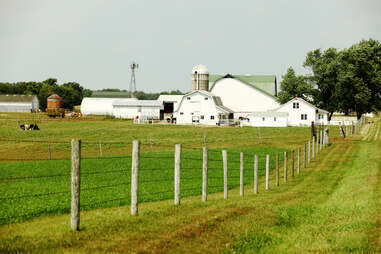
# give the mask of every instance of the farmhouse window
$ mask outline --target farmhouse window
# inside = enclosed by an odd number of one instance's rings
[[[274,117],[274,121],[276,121],[276,117]]]
[[[301,120],[307,120],[307,114],[301,114]]]
[[[209,117],[211,118],[209,119],[214,120],[214,116],[213,115]]]
[[[265,121],[265,117],[262,117],[262,121]]]
[[[293,108],[299,108],[299,102],[294,102],[293,104]]]
[[[203,121],[204,119],[204,115],[201,115],[200,117]]]

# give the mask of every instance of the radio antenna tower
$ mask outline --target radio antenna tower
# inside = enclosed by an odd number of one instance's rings
[[[129,97],[131,98],[135,98],[136,86],[135,71],[139,66],[140,65],[133,61],[130,65],[131,71],[132,71],[131,78],[129,86]]]

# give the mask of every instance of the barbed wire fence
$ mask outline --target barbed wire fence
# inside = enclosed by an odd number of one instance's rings
[[[291,177],[299,174],[329,143],[328,128],[319,132],[317,137],[304,142],[296,150],[288,151],[284,149],[263,150],[235,148],[208,148],[207,141],[182,146],[180,154],[175,153],[175,144],[157,143],[150,139],[139,142],[138,158],[133,156],[134,152],[129,142],[80,142],[79,158],[80,162],[76,171],[72,164],[73,144],[66,142],[51,142],[41,141],[35,142],[0,139],[0,146],[10,144],[20,146],[20,156],[13,154],[1,157],[0,160],[13,163],[2,163],[0,183],[0,225],[23,221],[40,216],[66,214],[76,209],[78,218],[81,211],[101,208],[127,205],[136,206],[136,215],[138,210],[137,203],[174,199],[178,201],[174,204],[180,204],[180,200],[184,197],[206,195],[223,191],[226,199],[228,191],[241,186],[240,195],[244,195],[242,186],[256,183],[260,177],[266,177],[266,190],[280,185],[282,174],[285,183]],[[77,188],[78,193],[77,208],[73,207],[73,194]],[[78,172],[79,185],[73,186],[74,172]],[[138,178],[132,178],[134,169],[138,174]],[[360,127],[354,127],[353,133],[357,133]],[[79,228],[79,224],[72,227],[74,231]],[[260,160],[255,164],[255,154]],[[254,171],[257,164],[258,174]],[[181,162],[176,166],[178,158]],[[16,170],[19,166],[22,170]],[[139,162],[134,164],[134,160]]]

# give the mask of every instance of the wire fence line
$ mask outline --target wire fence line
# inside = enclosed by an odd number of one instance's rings
[[[277,148],[248,147],[250,148],[207,149],[206,162],[203,150],[197,149],[181,149],[180,155],[170,151],[154,152],[138,151],[138,167],[133,166],[136,159],[133,155],[126,155],[106,157],[81,158],[81,149],[78,157],[80,161],[78,173],[79,185],[73,187],[78,188],[78,199],[77,216],[84,210],[124,205],[135,206],[136,212],[139,203],[169,199],[178,199],[176,205],[180,204],[181,198],[198,195],[206,195],[224,190],[226,194],[230,189],[249,184],[254,184],[261,177],[266,177],[266,189],[271,188],[269,181],[275,182],[275,186],[279,185],[282,173],[294,175],[295,170],[298,175],[310,162],[329,142],[328,132],[324,130],[319,133],[316,138],[305,142],[295,152]],[[22,221],[38,216],[73,212],[73,188],[72,181],[74,172],[70,160],[52,161],[42,161],[24,162],[25,171],[15,170],[14,163],[2,164],[4,168],[1,173],[0,183],[0,224],[4,224]],[[133,170],[137,170],[139,178],[133,179]],[[258,155],[259,161],[255,167],[255,155]],[[284,170],[279,170],[285,160]],[[74,230],[79,228],[79,224],[72,227]],[[133,186],[138,186],[137,191],[132,190]],[[223,156],[226,150],[226,162]],[[254,173],[257,166],[258,174]],[[203,173],[206,169],[206,178]],[[271,171],[271,180],[268,178]]]

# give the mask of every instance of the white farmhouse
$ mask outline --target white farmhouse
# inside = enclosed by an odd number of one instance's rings
[[[36,112],[39,108],[39,101],[36,95],[10,95],[6,94],[8,95],[0,95],[0,112]]]
[[[113,108],[113,114],[116,118],[133,119],[159,119],[160,114],[160,110],[162,110],[163,106],[162,102],[155,100],[126,100],[120,99],[118,100],[114,100],[112,104]]]
[[[320,109],[301,98],[295,97],[295,98],[282,105],[274,111],[279,112],[284,112],[288,113],[288,126],[310,126],[313,121],[316,124],[321,124],[328,125],[328,112],[324,110]]]
[[[233,111],[223,105],[221,99],[207,91],[201,90],[195,90],[183,96],[183,97],[175,114],[177,124],[195,124],[216,125],[229,124],[229,119],[232,120],[233,116]]]
[[[276,99],[277,91],[276,75],[260,75],[256,76],[248,75],[232,75],[228,74],[224,76],[218,75],[210,75],[210,81],[211,87],[210,92],[221,98],[225,106],[235,111],[235,119],[249,112],[262,112],[274,109],[280,106]]]

